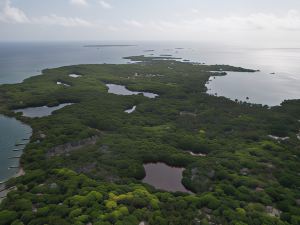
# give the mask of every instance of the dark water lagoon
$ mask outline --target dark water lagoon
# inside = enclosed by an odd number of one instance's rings
[[[46,106],[38,107],[32,107],[21,109],[13,110],[17,113],[20,112],[24,115],[22,116],[33,118],[39,118],[51,115],[54,111],[61,109],[65,107],[74,104],[72,103],[65,103],[57,106],[51,107]]]
[[[175,192],[177,191],[182,192],[191,193],[190,191],[185,188],[181,182],[183,176],[182,174],[185,169],[184,168],[174,167],[169,166],[163,163],[149,163],[143,165],[146,173],[145,179],[144,177],[143,182],[153,186],[158,189],[164,190],[166,191]]]
[[[151,98],[155,98],[159,95],[153,93],[147,92],[140,92],[132,91],[128,90],[125,86],[121,85],[111,84],[106,84],[106,85],[108,88],[108,93],[110,93],[120,95],[135,95],[142,94],[146,97]]]
[[[17,174],[19,170],[19,158],[22,154],[22,150],[29,141],[28,139],[30,138],[32,130],[29,126],[13,118],[5,117],[7,116],[0,115],[0,146],[0,182],[4,181],[13,176]],[[20,144],[17,147],[16,144]]]

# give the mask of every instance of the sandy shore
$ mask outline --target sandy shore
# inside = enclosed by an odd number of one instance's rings
[[[6,197],[9,192],[10,191],[15,189],[17,187],[12,186],[14,187],[12,187],[7,188],[6,186],[6,182],[8,181],[4,181],[4,182],[0,184],[0,204],[2,200]],[[25,172],[23,168],[21,167],[20,167],[18,172],[13,176],[15,178],[25,175]]]

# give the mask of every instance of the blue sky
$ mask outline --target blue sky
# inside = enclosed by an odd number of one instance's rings
[[[300,0],[294,0],[186,0],[93,0],[0,0],[0,40],[4,41],[57,40],[175,40],[208,41],[253,45],[255,44],[281,46],[300,46]]]

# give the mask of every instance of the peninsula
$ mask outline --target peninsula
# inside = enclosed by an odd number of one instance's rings
[[[26,79],[22,84],[0,85],[0,113],[16,118],[31,126],[33,131],[30,141],[26,146],[20,162],[25,172],[22,176],[10,179],[5,186],[10,191],[0,204],[0,224],[61,225],[111,225],[137,225],[141,224],[158,225],[231,224],[236,225],[253,224],[283,225],[300,223],[300,171],[299,162],[300,152],[299,131],[300,100],[285,101],[280,107],[270,107],[243,102],[235,102],[223,97],[208,95],[205,85],[211,76],[221,76],[226,74],[210,71],[226,71],[255,72],[255,70],[225,65],[208,65],[177,61],[171,58],[135,56],[127,58],[139,63],[120,65],[105,64],[97,65],[76,65],[44,70],[41,75]],[[48,114],[35,116],[34,107],[44,107]],[[31,116],[22,113],[26,108],[30,108]],[[159,173],[160,179],[156,179],[155,174]]]

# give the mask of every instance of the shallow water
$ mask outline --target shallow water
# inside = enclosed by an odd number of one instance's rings
[[[151,98],[155,98],[159,95],[153,93],[147,92],[140,92],[132,91],[128,90],[125,86],[121,85],[111,84],[106,84],[106,85],[108,88],[108,93],[110,93],[120,95],[135,95],[142,94],[146,97]]]
[[[144,164],[144,168],[146,172],[146,176],[143,180],[143,182],[151,185],[158,189],[164,190],[167,191],[175,192],[177,191],[190,193],[182,184],[181,182],[182,178],[182,174],[184,170],[184,168],[172,167],[167,165],[163,163],[150,163],[148,164]]]
[[[38,107],[31,107],[22,109],[14,110],[14,112],[22,112],[23,116],[33,118],[39,118],[51,115],[52,113],[53,112],[62,108],[66,106],[72,105],[74,103],[65,103],[57,106],[51,107],[46,106]]]
[[[18,168],[8,168],[11,166],[19,166],[19,158],[13,158],[21,156],[22,151],[12,151],[15,149],[21,149],[25,146],[15,146],[16,143],[28,143],[28,138],[30,138],[32,131],[30,127],[13,118],[6,117],[0,114],[0,125],[1,123],[0,132],[0,181],[3,181],[13,176],[18,172]]]
[[[229,98],[232,100],[238,99],[239,101],[243,101],[253,103],[261,104],[271,106],[280,105],[285,99],[289,99],[300,98],[300,80],[290,76],[287,74],[278,73],[273,74],[261,72],[250,73],[232,72],[227,72],[227,76],[219,76],[211,77],[210,80],[211,80],[206,86],[208,89],[207,93],[214,95],[216,92],[218,96],[224,96]]]

